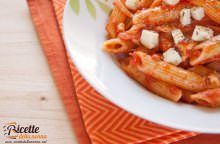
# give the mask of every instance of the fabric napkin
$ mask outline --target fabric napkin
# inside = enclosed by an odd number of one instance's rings
[[[167,144],[175,142],[182,143],[179,141],[185,139],[198,135],[197,133],[184,131],[170,128],[153,123],[135,116],[118,107],[107,100],[94,90],[83,78],[72,63],[66,52],[61,33],[62,29],[62,16],[66,0],[27,0],[31,15],[34,23],[44,52],[47,58],[50,68],[64,104],[79,143],[82,144],[129,144]],[[199,141],[195,138],[195,140],[185,141],[188,144]],[[200,134],[199,139],[208,139]],[[220,139],[215,139],[214,142],[219,142],[220,142]]]

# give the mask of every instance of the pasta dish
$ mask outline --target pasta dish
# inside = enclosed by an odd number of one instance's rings
[[[220,107],[220,72],[220,45],[220,0],[115,0],[113,9],[110,15],[106,26],[106,30],[108,34],[108,38],[103,45],[103,49],[116,58],[120,66],[130,77],[138,82],[148,90],[162,97],[176,102],[180,101],[193,104],[197,104],[210,107]]]

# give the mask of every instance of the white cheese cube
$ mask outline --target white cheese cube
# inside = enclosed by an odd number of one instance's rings
[[[182,59],[178,52],[173,48],[168,49],[166,52],[163,53],[163,59],[164,61],[174,65],[179,65],[182,61]]]
[[[191,14],[190,9],[187,9],[185,8],[181,10],[180,13],[180,21],[183,26],[185,26],[191,24]]]
[[[165,3],[169,5],[174,5],[178,4],[180,0],[164,0]]]
[[[205,15],[203,7],[195,7],[191,8],[191,13],[192,17],[196,20],[202,20]]]
[[[159,34],[157,32],[149,30],[143,30],[141,36],[140,41],[142,44],[143,45],[147,48],[150,49],[152,49],[158,46],[159,42]]]
[[[136,10],[138,7],[139,0],[126,0],[125,4],[127,7],[128,8],[134,10]]]
[[[213,37],[214,33],[215,32],[211,29],[207,27],[197,25],[194,30],[192,36],[192,40],[197,41],[202,41],[207,40]]]
[[[179,29],[174,29],[174,31],[173,29],[171,33],[174,40],[175,44],[177,44],[185,39],[185,38],[181,30]]]

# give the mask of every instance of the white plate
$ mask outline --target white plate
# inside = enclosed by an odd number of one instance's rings
[[[86,4],[85,0],[71,0],[74,4],[72,8],[69,0],[66,6],[63,21],[63,31],[65,43],[68,51],[72,59],[80,72],[89,83],[100,93],[115,104],[128,111],[138,116],[151,121],[168,126],[185,130],[196,131],[210,133],[220,133],[220,109],[214,109],[206,108],[179,103],[174,103],[153,94],[140,86],[134,81],[125,75],[110,56],[101,50],[102,44],[105,39],[105,26],[108,15],[100,7],[100,2],[103,2],[107,0],[86,0],[91,2]],[[110,5],[111,1],[107,1],[105,5]],[[80,5],[75,4],[75,1],[80,1]],[[88,11],[87,5],[89,9]]]

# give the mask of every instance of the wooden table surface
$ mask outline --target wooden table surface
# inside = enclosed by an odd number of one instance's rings
[[[15,121],[21,125],[30,124],[34,124],[40,127],[41,133],[48,135],[48,144],[76,144],[74,134],[69,122],[62,103],[50,73],[45,57],[43,53],[33,26],[27,5],[25,0],[0,0],[0,143],[4,144],[4,138],[2,134],[2,127],[6,122]]]

